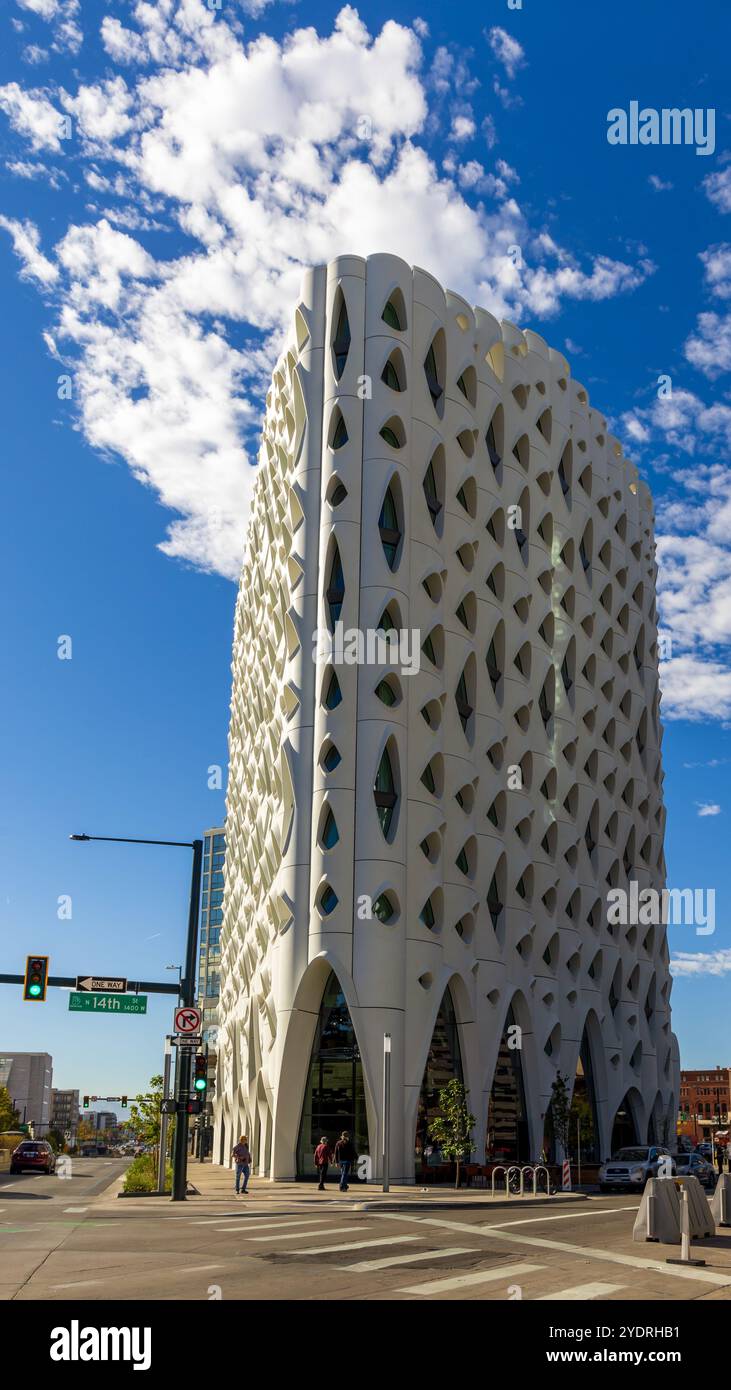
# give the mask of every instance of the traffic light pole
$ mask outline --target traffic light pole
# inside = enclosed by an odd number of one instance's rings
[[[186,1197],[187,1179],[188,1120],[187,1103],[190,1098],[191,1070],[191,1053],[186,1047],[178,1047],[176,1066],[176,1099],[182,1103],[177,1110],[173,1149],[172,1201],[184,1201]],[[194,1005],[196,974],[199,911],[201,886],[203,842],[197,839],[193,843],[193,858],[185,965],[185,972],[181,984],[181,1004],[190,1006]]]
[[[164,1195],[165,1190],[166,1168],[167,1134],[169,1119],[167,1113],[162,1113],[161,1117],[160,1142],[158,1168],[158,1195]],[[172,1051],[170,1038],[167,1036],[165,1046],[162,1095],[164,1100],[168,1100],[170,1093],[171,1051]]]

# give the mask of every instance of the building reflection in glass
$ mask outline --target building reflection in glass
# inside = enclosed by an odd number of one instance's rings
[[[429,1131],[432,1122],[440,1114],[439,1091],[455,1078],[463,1083],[463,1073],[456,1016],[451,994],[448,987],[442,999],[436,1020],[424,1074],[418,1105],[415,1146],[415,1174],[417,1179],[445,1162],[435,1142],[430,1138]]]
[[[509,1047],[509,1040],[521,1037],[519,1032],[509,1033],[516,1027],[512,1007],[508,1012],[495,1070],[488,1106],[486,1142],[486,1161],[491,1162],[529,1162],[531,1158],[520,1049],[514,1045]]]

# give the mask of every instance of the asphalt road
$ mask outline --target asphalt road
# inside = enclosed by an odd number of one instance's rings
[[[665,1258],[678,1248],[631,1242],[637,1197],[595,1197],[562,1210],[539,1208],[383,1211],[357,1210],[351,1199],[326,1195],[318,1206],[249,1198],[225,1202],[194,1198],[183,1205],[120,1201],[109,1185],[125,1167],[119,1160],[78,1160],[70,1180],[30,1176],[0,1179],[0,1297],[5,1300],[348,1300],[439,1301],[444,1299],[591,1301],[731,1300],[731,1229],[703,1244],[704,1269],[665,1265]]]

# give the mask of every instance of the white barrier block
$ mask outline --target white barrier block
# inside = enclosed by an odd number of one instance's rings
[[[652,1178],[647,1182],[633,1229],[633,1241],[656,1240],[665,1244],[681,1244],[680,1217],[680,1187],[687,1187],[691,1239],[699,1239],[715,1234],[715,1224],[711,1210],[697,1178],[690,1176],[671,1178]]]
[[[731,1174],[724,1173],[719,1176],[713,1197],[710,1203],[710,1209],[717,1226],[731,1226]]]

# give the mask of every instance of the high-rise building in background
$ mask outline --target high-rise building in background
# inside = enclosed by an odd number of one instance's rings
[[[216,1072],[216,1040],[220,983],[220,938],[223,916],[224,863],[225,855],[225,831],[223,826],[205,830],[203,838],[204,850],[203,857],[197,997],[197,1002],[203,1013],[203,1041],[208,1047],[209,1098],[212,1093]]]
[[[13,1104],[19,1113],[20,1122],[32,1125],[36,1136],[46,1134],[50,1123],[53,1061],[48,1053],[0,1052],[0,1087],[7,1087]]]
[[[625,1143],[674,1138],[678,1090],[678,1050],[670,1028],[670,979],[665,925],[637,923],[631,885],[660,889],[665,875],[652,499],[563,356],[536,334],[497,320],[393,256],[342,257],[305,275],[289,338],[272,376],[236,613],[233,658],[215,1157],[225,1162],[235,1134],[248,1132],[257,1170],[276,1178],[313,1175],[312,1152],[321,1135],[349,1129],[373,1176],[380,1173],[384,1036],[391,1044],[390,1176],[408,1181],[443,1165],[430,1128],[446,1081],[462,1078],[475,1119],[473,1158],[535,1159],[556,1149],[551,1103],[562,1077],[574,1096],[585,1163]],[[609,889],[624,890],[628,912],[619,924],[607,912]],[[384,633],[401,636],[386,651]]]
[[[63,1090],[52,1087],[51,1094],[50,1119],[50,1128],[56,1130],[65,1135],[69,1142],[75,1142],[79,1119],[79,1090]]]
[[[698,1070],[681,1070],[680,1077],[679,1115],[678,1132],[696,1142],[709,1139],[720,1130],[727,1130],[731,1116],[731,1068],[717,1066]]]

